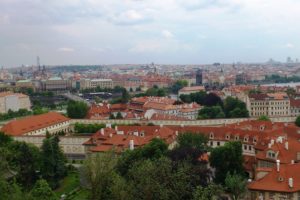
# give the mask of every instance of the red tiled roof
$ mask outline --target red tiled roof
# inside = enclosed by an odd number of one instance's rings
[[[15,136],[19,136],[32,131],[44,128],[60,123],[68,121],[70,119],[58,113],[54,112],[50,112],[48,113],[34,116],[24,117],[26,118],[11,121],[3,126],[1,130],[2,131],[9,135]]]
[[[277,172],[276,167],[272,169],[272,171],[262,178],[258,180],[254,181],[248,185],[248,189],[252,190],[267,191],[286,192],[288,193],[293,192],[300,191],[300,173],[296,173],[300,171],[300,163],[295,163],[297,164],[281,164],[280,166],[280,170],[281,171]],[[293,178],[293,187],[289,187],[289,178]]]

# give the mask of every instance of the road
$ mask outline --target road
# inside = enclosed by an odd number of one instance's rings
[[[85,102],[88,106],[90,106],[90,102],[84,99],[79,96],[69,93],[65,93],[62,95],[69,99],[75,101],[81,101]]]

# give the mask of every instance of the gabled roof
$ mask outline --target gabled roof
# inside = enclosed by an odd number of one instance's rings
[[[248,189],[253,190],[266,191],[287,192],[287,193],[300,191],[300,173],[298,173],[300,170],[300,163],[295,163],[297,164],[282,164],[281,163],[279,173],[276,169],[276,167],[271,170],[267,175],[262,178],[258,180],[254,181],[248,185]],[[289,187],[289,178],[293,178],[293,187]]]
[[[19,136],[32,131],[48,127],[53,125],[56,124],[68,121],[70,119],[58,113],[54,112],[49,112],[49,113],[33,116],[31,116],[16,120],[13,120],[3,126],[1,130],[2,131],[9,135],[15,136]]]

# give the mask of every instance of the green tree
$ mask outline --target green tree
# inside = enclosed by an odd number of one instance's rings
[[[226,175],[229,171],[230,174],[236,173],[243,176],[245,175],[245,173],[243,165],[242,144],[241,142],[237,141],[230,141],[232,142],[228,142],[223,146],[218,147],[213,149],[211,152],[210,158],[209,158],[211,166],[215,168],[216,169],[215,174],[215,179],[216,183],[219,183],[224,184],[225,182]]]
[[[212,119],[221,118],[225,118],[225,115],[221,107],[220,106],[216,106],[208,107],[206,106],[200,110],[199,113],[198,118],[201,119]]]
[[[109,117],[109,119],[116,119],[115,115],[111,113]]]
[[[179,80],[175,82],[171,87],[171,91],[176,94],[178,93],[178,91],[184,87],[188,86],[188,82],[185,80]]]
[[[121,103],[128,103],[128,102],[130,99],[130,95],[126,89],[124,88],[122,92],[122,96]]]
[[[88,107],[84,102],[78,101],[70,101],[67,106],[67,115],[71,118],[77,119],[84,118],[86,115],[88,111]]]
[[[262,121],[271,121],[269,117],[265,115],[260,116],[257,120]]]
[[[238,174],[234,173],[232,175],[228,172],[225,179],[225,186],[226,190],[230,193],[230,195],[233,200],[237,200],[241,199],[246,192],[247,183],[246,179],[242,176]]]
[[[300,116],[299,116],[296,118],[295,124],[296,124],[296,126],[300,127]],[[0,139],[2,139],[0,138]],[[1,140],[0,141],[1,141]]]
[[[153,138],[150,143],[146,144],[144,147],[135,149],[133,150],[128,150],[123,153],[118,161],[117,165],[117,169],[120,174],[122,175],[126,175],[128,171],[132,166],[135,162],[142,160],[148,159],[155,160],[167,155],[168,148],[167,144],[162,140],[157,138]]]
[[[211,183],[206,187],[198,186],[195,191],[193,196],[193,200],[215,200],[219,199],[220,196],[223,191],[223,190],[222,186]]]
[[[233,118],[248,117],[249,115],[247,108],[245,103],[236,98],[231,97],[227,97],[224,102],[224,112],[226,116],[226,117]]]
[[[123,119],[123,117],[121,113],[119,111],[116,116],[116,119]]]
[[[116,154],[115,156],[113,152],[109,152],[107,153],[99,154],[95,154],[87,158],[84,165],[84,169],[88,183],[89,183],[91,190],[91,199],[95,200],[110,199],[111,195],[110,189],[112,188],[114,181],[114,177],[116,176],[115,172],[115,168],[117,161]]]
[[[207,149],[207,145],[208,139],[205,135],[197,133],[187,132],[186,133],[180,134],[178,135],[177,140],[178,145],[180,148],[185,147],[195,148],[200,150],[202,151]]]
[[[42,179],[37,181],[30,193],[33,200],[42,200],[40,199],[47,200],[58,200],[58,198],[52,190],[48,184],[46,180],[45,180]]]
[[[16,170],[17,174],[16,176],[18,183],[22,184],[22,186],[26,189],[28,189],[32,187],[38,178],[38,172],[40,169],[40,152],[38,148],[32,145],[28,144],[24,142],[14,142],[10,145],[10,149],[12,153],[10,163],[14,166],[14,170]]]
[[[42,150],[41,155],[41,173],[43,178],[48,182],[51,187],[52,188],[56,188],[59,186],[59,182],[66,174],[65,158],[63,153],[59,146],[59,140],[58,136],[53,136],[48,138],[44,139],[41,149]]]
[[[0,200],[24,200],[24,196],[26,196],[22,193],[22,189],[15,183],[17,182],[9,183],[8,181],[4,180],[2,176],[0,176]]]
[[[163,157],[155,161],[147,160],[142,160],[135,163],[129,171],[128,176],[129,184],[133,186],[132,189],[133,196],[135,199],[146,200],[155,199],[160,200],[175,199],[173,200],[187,199],[191,199],[192,189],[189,184],[188,168],[182,167],[176,171],[172,169],[172,162],[168,159]]]

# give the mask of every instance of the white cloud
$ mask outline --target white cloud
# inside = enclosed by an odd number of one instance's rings
[[[171,34],[171,32],[167,30],[163,30],[162,33],[163,37],[167,38],[167,39],[175,37],[174,36],[172,32]]]
[[[61,52],[74,52],[75,50],[75,49],[67,47],[63,47],[56,49]]]
[[[291,43],[288,43],[284,46],[287,48],[291,49],[295,47],[295,45]]]

